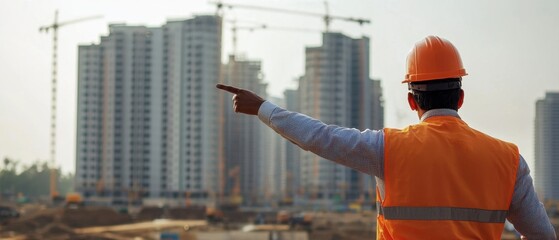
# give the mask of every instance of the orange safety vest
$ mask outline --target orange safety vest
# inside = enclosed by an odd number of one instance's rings
[[[461,119],[450,116],[433,116],[420,123],[402,130],[392,129],[384,129],[384,171],[385,195],[383,200],[377,190],[377,207],[378,211],[377,224],[377,239],[500,239],[514,190],[519,158],[518,148],[514,145],[491,137],[469,127]]]

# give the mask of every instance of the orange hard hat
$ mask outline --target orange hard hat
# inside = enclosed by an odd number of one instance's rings
[[[405,79],[402,83],[410,83],[437,80],[451,78],[459,78],[467,74],[462,64],[461,58],[457,49],[448,40],[435,36],[429,36],[421,41],[417,42],[408,55],[407,60],[407,72]]]

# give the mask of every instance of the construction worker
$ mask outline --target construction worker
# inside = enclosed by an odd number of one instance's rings
[[[526,239],[556,239],[555,233],[543,206],[539,201],[534,190],[528,166],[515,145],[489,136],[471,128],[461,119],[457,112],[464,100],[464,92],[461,88],[463,76],[467,76],[457,49],[448,40],[434,36],[429,36],[415,44],[407,58],[407,73],[403,83],[407,83],[409,91],[407,98],[411,110],[416,111],[421,122],[403,129],[367,130],[363,131],[325,124],[305,115],[285,110],[247,90],[219,84],[217,88],[233,93],[234,111],[257,116],[268,126],[303,149],[314,153],[320,156],[364,173],[374,175],[377,179],[377,239],[500,239],[507,218]]]

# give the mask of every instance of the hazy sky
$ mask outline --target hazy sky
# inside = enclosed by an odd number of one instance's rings
[[[463,81],[466,98],[460,115],[473,127],[499,138],[516,143],[529,163],[533,163],[533,138],[535,101],[543,97],[546,91],[559,91],[559,0],[421,0],[329,0],[330,14],[372,19],[373,24],[361,27],[355,24],[336,21],[332,22],[332,30],[339,31],[354,37],[367,36],[371,38],[371,76],[382,80],[385,102],[385,126],[400,127],[417,122],[417,116],[406,107],[406,86],[400,83],[404,75],[406,54],[415,42],[430,34],[438,35],[452,41],[461,53],[465,67],[469,74]],[[58,129],[57,163],[65,172],[74,171],[76,114],[77,48],[79,44],[97,43],[101,35],[108,34],[108,23],[123,23],[153,26],[161,26],[167,19],[188,18],[194,14],[215,13],[215,7],[204,0],[59,0],[55,1],[37,0],[0,1],[0,158],[9,157],[28,163],[49,158],[50,84],[52,34],[38,33],[39,26],[52,23],[55,9],[59,9],[59,20],[63,21],[100,14],[105,18],[66,26],[59,30]],[[248,58],[262,60],[265,81],[269,83],[269,93],[280,97],[285,88],[297,86],[294,79],[304,73],[304,47],[321,45],[321,35],[317,32],[289,32],[262,30],[253,32],[241,31],[238,35],[238,50]],[[300,27],[323,30],[322,19],[317,18],[235,9],[225,12],[226,19],[236,19],[245,26],[260,23],[281,27]],[[311,11],[324,13],[323,0],[236,0],[227,2]],[[223,36],[224,58],[232,49],[230,25],[226,23]]]

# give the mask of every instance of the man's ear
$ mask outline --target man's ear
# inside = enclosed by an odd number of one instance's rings
[[[460,96],[458,102],[458,109],[460,109],[463,103],[464,99],[464,93],[463,89],[460,89]]]
[[[412,111],[416,111],[418,108],[412,93],[410,92],[408,92],[408,101],[410,108]]]

